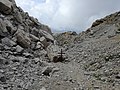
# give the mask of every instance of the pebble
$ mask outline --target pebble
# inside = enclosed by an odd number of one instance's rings
[[[47,90],[45,89],[47,88],[43,87],[39,90]]]

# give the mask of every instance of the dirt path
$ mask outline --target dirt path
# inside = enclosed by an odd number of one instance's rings
[[[54,74],[51,75],[51,77],[49,77],[43,81],[42,82],[42,86],[43,86],[48,90],[119,90],[119,89],[111,87],[111,85],[107,85],[107,84],[94,79],[94,78],[89,75],[85,75],[85,71],[83,70],[82,70],[81,66],[77,63],[73,61],[70,62],[66,64],[64,63],[52,63],[53,65],[54,66],[60,69],[59,70],[59,71],[54,73]]]
[[[43,85],[49,89],[47,90],[87,90],[86,86],[87,87],[90,88],[88,89],[92,88],[92,84],[90,80],[89,79],[89,83],[87,79],[89,78],[88,77],[84,75],[84,71],[81,69],[80,65],[76,64],[78,63],[72,62],[70,62],[66,64],[62,63],[55,63],[53,64],[54,66],[59,68],[60,69],[59,72],[54,73],[50,78],[46,79],[43,83]]]

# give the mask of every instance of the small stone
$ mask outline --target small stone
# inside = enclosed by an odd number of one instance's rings
[[[2,82],[6,82],[6,78],[7,77],[3,76],[1,77],[0,78],[1,83]]]
[[[61,69],[57,68],[53,68],[52,73],[52,74],[59,71]]]
[[[36,49],[40,49],[41,47],[41,45],[37,45],[36,48]]]
[[[116,77],[116,79],[120,79],[120,72]]]
[[[100,90],[100,87],[98,86],[94,86],[94,89],[96,90]]]
[[[23,48],[21,46],[17,45],[16,47],[16,51],[19,53],[23,51]]]
[[[36,48],[34,49],[42,49],[40,48],[45,46],[40,42],[37,42]]]
[[[6,90],[8,89],[8,86],[6,86],[2,87]]]
[[[15,67],[13,67],[12,70],[17,71],[17,68]]]
[[[15,35],[16,35],[17,41],[18,44],[24,48],[29,48],[31,43],[31,41],[27,34],[23,31],[19,29],[18,29]]]
[[[0,57],[0,64],[4,64],[5,58],[4,59],[1,55]]]
[[[38,58],[36,58],[34,59],[35,63],[39,62],[41,60]]]
[[[42,73],[43,75],[50,76],[51,71],[52,73],[53,67],[49,66],[48,66],[44,68],[43,67]]]
[[[4,48],[6,50],[10,50],[12,48],[10,47],[5,45]]]
[[[47,88],[43,87],[39,90],[47,90],[45,89]]]
[[[26,57],[33,57],[33,55],[29,53],[24,53],[22,54]]]
[[[0,72],[2,73],[6,72],[4,70],[0,69]]]
[[[22,88],[22,86],[21,85],[17,85],[18,88]]]
[[[68,81],[68,77],[64,77],[63,81],[64,79],[64,81]]]

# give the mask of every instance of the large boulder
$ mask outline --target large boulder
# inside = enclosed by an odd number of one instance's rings
[[[14,28],[12,24],[9,20],[5,19],[7,20],[4,20],[4,22],[6,26],[6,28],[10,34],[14,34],[16,32],[16,28]]]
[[[9,14],[12,10],[12,3],[8,0],[0,0],[0,12],[4,13],[5,14]]]
[[[39,20],[33,17],[30,17],[30,19],[34,24],[39,25],[41,24],[37,21]]]
[[[42,73],[43,75],[50,76],[50,72],[51,73],[53,68],[55,67],[52,66],[47,66],[43,68]]]
[[[12,2],[13,8],[17,7],[16,4],[15,0],[10,0],[8,1]]]
[[[54,37],[49,33],[43,30],[40,30],[39,33],[43,36],[49,41],[55,42],[54,41]]]
[[[34,27],[34,28],[31,29],[31,34],[36,35],[34,36],[39,37],[39,30],[38,29]]]
[[[3,45],[6,45],[10,47],[15,46],[17,44],[15,42],[6,37],[1,40]]]
[[[40,38],[40,42],[44,45],[45,49],[48,45],[46,38],[44,36]]]
[[[16,33],[16,36],[18,44],[22,46],[24,48],[29,48],[31,43],[31,41],[27,34],[23,31],[22,30],[18,30]]]
[[[22,15],[21,14],[18,9],[14,9],[14,16],[17,21],[17,22],[22,23],[23,21]]]
[[[36,42],[39,41],[39,38],[32,34],[28,35],[30,36],[31,40]]]
[[[6,28],[6,26],[3,20],[0,18],[0,36],[7,36],[8,32]]]
[[[51,29],[46,25],[41,25],[41,27],[40,28],[45,31],[51,34],[52,34]]]

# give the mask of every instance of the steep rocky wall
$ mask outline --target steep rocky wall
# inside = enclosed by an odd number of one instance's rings
[[[51,31],[49,27],[40,23],[39,23],[37,19],[31,16],[30,17],[28,13],[23,11],[20,7],[17,7],[14,0],[1,0],[0,3],[0,37],[1,39],[6,37],[8,38],[19,45],[24,48],[32,48],[34,47],[32,46],[36,46],[34,48],[36,48],[37,47],[38,50],[39,48],[38,49],[37,43],[38,43],[44,48],[50,44],[48,43],[53,43],[54,41],[54,39],[51,33]],[[44,40],[40,38],[44,37]],[[40,41],[41,40],[43,41]]]
[[[38,81],[37,80],[41,79],[43,67],[49,66],[50,65],[46,62],[44,61],[49,61],[48,57],[47,56],[47,50],[46,50],[49,45],[54,43],[54,38],[52,35],[52,33],[49,27],[40,23],[37,19],[31,16],[26,12],[24,12],[21,8],[16,6],[16,4],[14,0],[0,0],[0,90],[32,90],[30,86],[36,84],[34,83]],[[43,70],[44,73],[46,71],[44,70]]]

